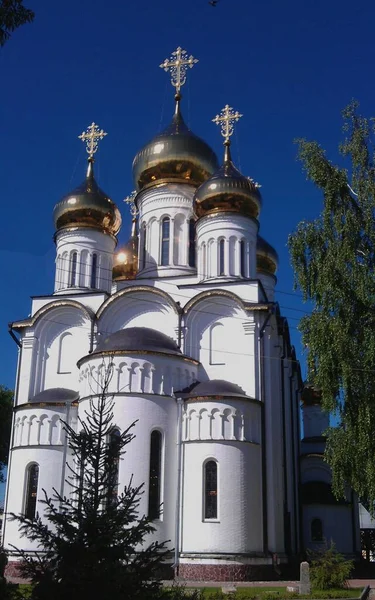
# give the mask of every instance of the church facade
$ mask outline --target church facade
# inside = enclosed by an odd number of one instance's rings
[[[221,167],[213,150],[185,126],[181,111],[181,87],[194,60],[179,48],[160,66],[171,73],[175,91],[175,111],[170,125],[137,153],[132,166],[137,191],[130,200],[134,224],[126,247],[115,249],[122,216],[113,201],[99,188],[94,176],[94,154],[105,133],[93,123],[81,137],[89,153],[87,179],[54,207],[56,255],[55,287],[52,295],[33,298],[30,318],[11,323],[11,333],[19,347],[14,416],[5,511],[35,515],[43,489],[69,494],[66,463],[71,459],[60,419],[75,427],[93,395],[100,394],[101,375],[108,359],[114,364],[108,393],[114,402],[114,424],[121,432],[136,420],[133,439],[119,465],[119,488],[127,484],[133,472],[136,484],[146,483],[140,509],[154,519],[157,540],[171,539],[174,571],[185,579],[238,580],[266,576],[301,554],[308,547],[317,547],[332,536],[341,552],[352,555],[359,552],[358,510],[354,496],[338,506],[330,493],[330,474],[322,459],[326,418],[321,414],[318,395],[310,388],[304,391],[305,435],[301,444],[300,415],[302,384],[299,365],[289,337],[288,324],[274,300],[278,254],[259,234],[262,200],[258,184],[235,169],[230,152],[230,138],[240,114],[227,105],[215,119],[224,136],[224,157]],[[31,552],[37,550],[26,538],[20,538],[17,524],[5,518],[2,532],[4,547],[17,546]]]

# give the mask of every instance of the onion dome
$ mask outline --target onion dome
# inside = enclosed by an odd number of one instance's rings
[[[210,399],[208,398],[217,399],[222,397],[229,398],[240,398],[245,399],[249,398],[239,385],[223,380],[211,380],[204,382],[194,382],[192,386],[187,390],[182,390],[181,395],[185,399],[192,399],[196,400],[201,399]]]
[[[71,403],[78,400],[79,394],[78,392],[67,388],[49,388],[40,392],[34,396],[30,400],[29,398],[29,403],[36,404]]]
[[[257,261],[257,272],[268,274],[275,275],[278,267],[278,256],[276,250],[267,242],[260,236],[258,234],[257,241],[257,247],[256,251]]]
[[[225,141],[225,150],[224,163],[216,173],[198,188],[195,195],[195,210],[198,217],[225,212],[233,212],[242,214],[249,217],[257,218],[259,214],[261,206],[261,196],[257,185],[248,178],[240,173],[233,164],[230,151],[230,141]]]
[[[120,229],[121,223],[121,215],[116,205],[99,187],[94,177],[93,166],[94,161],[93,157],[89,157],[87,173],[85,181],[74,190],[67,195],[55,206],[53,214],[54,222],[56,230],[60,230],[64,228],[71,228],[82,227],[98,229],[112,235],[116,235]]]
[[[155,137],[143,148],[137,154],[133,162],[133,176],[135,184],[138,190],[166,183],[188,183],[197,187],[210,177],[218,168],[218,163],[216,155],[206,142],[199,138],[188,128],[183,119],[180,109],[180,102],[181,96],[178,92],[175,97],[176,103],[175,112],[171,124],[160,134]]]
[[[111,334],[101,339],[96,349],[92,354],[98,354],[108,352],[153,352],[165,354],[181,355],[181,351],[174,340],[162,332],[146,327],[130,327]]]
[[[113,280],[117,281],[134,279],[137,273],[138,259],[138,238],[136,232],[136,219],[133,217],[131,236],[128,242],[122,247],[120,247],[114,256],[113,273]]]

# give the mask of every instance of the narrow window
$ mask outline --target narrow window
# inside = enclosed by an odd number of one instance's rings
[[[191,267],[195,267],[196,265],[196,257],[195,236],[195,224],[194,219],[190,219],[189,224],[189,245],[188,252],[189,266]]]
[[[26,494],[25,511],[25,516],[29,519],[34,519],[36,515],[37,493],[38,488],[39,466],[34,463],[28,467],[27,474]]]
[[[246,276],[245,265],[245,240],[241,240],[240,243],[240,273],[242,277],[245,277]]]
[[[144,222],[142,230],[142,239],[141,258],[142,262],[141,263],[141,268],[144,269],[146,265],[146,225]]]
[[[162,443],[162,436],[160,432],[155,430],[151,433],[150,456],[149,492],[149,501],[148,516],[152,520],[160,518],[161,488],[161,465]]]
[[[225,274],[224,267],[224,258],[225,246],[225,242],[222,238],[219,243],[219,275],[223,275]]]
[[[118,429],[113,429],[109,435],[108,456],[110,464],[111,465],[109,470],[108,477],[108,504],[116,504],[118,492],[119,474],[120,446],[121,439],[121,435]]]
[[[205,278],[207,274],[207,252],[206,245],[205,242],[202,246],[203,259],[202,264],[202,277]]]
[[[162,220],[162,232],[161,255],[161,266],[165,266],[169,264],[169,258],[170,236],[170,219],[167,217]]]
[[[216,519],[218,514],[217,505],[218,494],[217,487],[217,464],[214,460],[210,460],[205,464],[204,471],[204,519]]]
[[[90,287],[92,288],[96,288],[97,272],[97,255],[95,252],[92,256],[91,275]]]
[[[323,529],[322,522],[320,519],[316,518],[312,520],[311,525],[311,540],[316,542],[320,542],[323,541]]]
[[[73,252],[71,256],[71,264],[70,283],[70,287],[72,287],[76,286],[77,282],[77,252]]]

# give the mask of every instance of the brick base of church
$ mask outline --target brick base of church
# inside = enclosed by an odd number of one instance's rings
[[[279,579],[279,576],[271,565],[229,564],[199,564],[180,564],[178,568],[178,573],[175,574],[179,580],[192,581],[243,582],[246,581],[270,581]]]
[[[26,583],[29,581],[22,573],[22,563],[19,561],[9,561],[5,568],[5,576],[8,581],[18,583]]]

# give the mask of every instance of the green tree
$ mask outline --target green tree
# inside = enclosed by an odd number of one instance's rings
[[[8,460],[11,432],[12,413],[13,405],[13,392],[0,384],[0,482],[4,482],[4,477],[3,468],[8,464]]]
[[[340,424],[327,432],[326,459],[332,468],[334,493],[338,496],[344,496],[346,482],[373,507],[375,500],[375,275],[375,177],[374,154],[374,121],[359,115],[357,103],[353,102],[343,111],[345,139],[339,147],[342,165],[333,164],[318,143],[299,139],[299,158],[302,162],[308,177],[322,192],[323,206],[321,214],[312,222],[303,221],[289,238],[292,265],[294,269],[296,287],[302,291],[304,299],[313,303],[312,312],[301,320],[300,327],[308,354],[309,379],[321,389],[323,409],[336,413]]]
[[[11,515],[20,523],[20,534],[37,543],[43,552],[36,558],[22,551],[25,573],[34,583],[31,596],[32,600],[91,600],[95,598],[109,598],[113,600],[148,599],[163,596],[161,584],[161,565],[170,554],[164,542],[143,543],[146,536],[156,530],[147,516],[139,514],[139,507],[143,486],[134,486],[131,480],[121,493],[117,488],[117,465],[125,453],[125,449],[135,436],[132,432],[134,423],[122,433],[114,434],[113,423],[113,399],[107,394],[114,367],[107,364],[101,383],[101,393],[91,397],[89,409],[79,424],[77,432],[64,422],[73,459],[67,465],[71,474],[68,480],[71,487],[71,494],[64,498],[55,490],[51,499],[44,490],[44,498],[41,502],[40,512],[44,512],[43,520],[38,515],[32,520],[20,515]]]
[[[22,25],[32,22],[34,18],[34,12],[23,5],[23,0],[0,0],[0,46],[3,46],[10,37],[12,32]]]
[[[332,541],[329,547],[327,544],[321,549],[315,552],[309,551],[310,569],[310,575],[312,586],[314,590],[324,590],[345,588],[347,585],[347,581],[353,569],[353,561],[345,559],[345,557],[336,550],[335,544]]]

